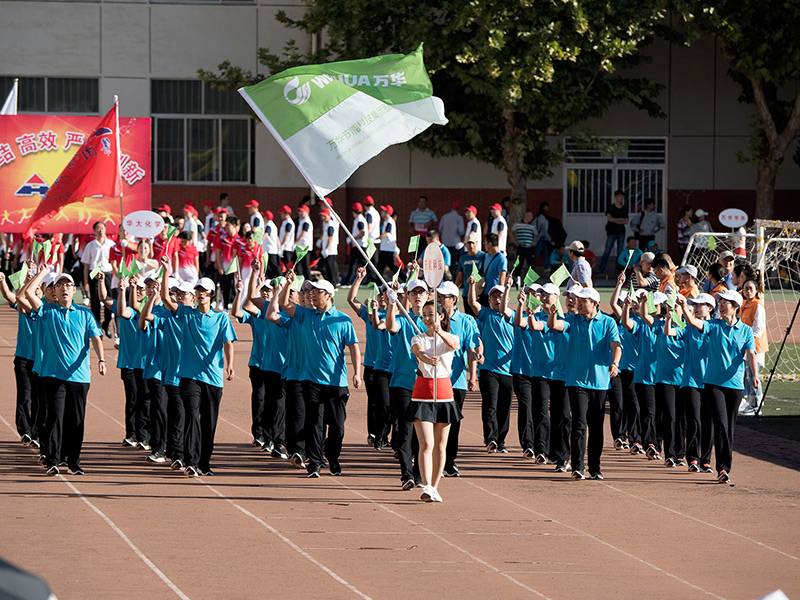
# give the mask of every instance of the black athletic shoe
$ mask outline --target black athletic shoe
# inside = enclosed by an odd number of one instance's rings
[[[497,452],[498,448],[498,446],[496,442],[492,440],[486,445],[486,449],[487,453],[493,453]]]
[[[172,462],[170,466],[172,470],[183,470],[184,468],[184,464],[182,460],[181,459],[177,459]]]
[[[415,487],[414,480],[412,479],[408,479],[402,482],[402,490],[407,491],[411,490]]]
[[[200,474],[197,468],[193,466],[189,466],[185,468],[184,472],[187,477],[195,478],[200,476]]]
[[[31,445],[33,440],[29,434],[25,434],[21,437],[20,441],[23,446],[29,446]]]
[[[584,480],[585,476],[582,471],[574,470],[572,473],[572,478],[576,480]]]
[[[526,448],[523,452],[523,457],[527,459],[531,459],[534,458],[535,454],[532,448]]]
[[[299,453],[294,453],[289,460],[290,464],[296,468],[301,469],[305,469],[307,465],[305,460],[303,456]]]
[[[77,466],[72,466],[68,468],[68,474],[73,475],[83,475],[85,474],[84,470],[79,466],[81,465],[75,465]]]
[[[337,462],[335,462],[331,461],[331,463],[329,469],[331,474],[335,476],[341,476],[342,474],[342,470],[340,465],[337,460]]]
[[[46,475],[50,476],[54,476],[59,474],[59,470],[58,466],[54,465],[50,467],[46,470]]]
[[[288,452],[284,444],[278,444],[274,445],[270,453],[271,456],[275,458],[280,458],[286,460],[289,458]]]
[[[718,483],[722,484],[726,483],[730,483],[731,480],[729,475],[726,470],[723,470],[719,472],[719,474],[717,480]]]
[[[712,467],[707,463],[705,463],[701,465],[700,470],[702,473],[713,473],[714,471]]]
[[[446,477],[460,477],[459,469],[458,469],[457,465],[453,464],[452,466],[446,467],[443,470],[443,475]]]
[[[698,473],[700,472],[700,468],[697,461],[693,460],[689,465],[688,467],[688,471],[691,472]]]
[[[213,476],[215,475],[211,468],[209,467],[208,467],[204,469],[200,468],[200,474],[203,476]]]
[[[317,469],[313,469],[309,471],[308,470],[307,478],[319,478],[320,476],[320,471],[317,467]]]
[[[604,479],[603,474],[599,471],[590,474],[590,478],[593,480],[602,480]]]

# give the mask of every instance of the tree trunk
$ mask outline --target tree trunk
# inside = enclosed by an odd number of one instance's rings
[[[515,110],[507,108],[502,110],[502,115],[505,127],[503,154],[504,169],[510,186],[509,229],[513,223],[522,221],[527,203],[527,180],[522,168],[524,156],[518,146],[519,133],[514,122]]]
[[[759,165],[757,178],[755,219],[773,219],[774,193],[777,172],[781,163],[775,165],[770,162]]]

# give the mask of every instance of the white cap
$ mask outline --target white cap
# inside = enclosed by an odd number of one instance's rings
[[[645,252],[641,255],[640,260],[640,262],[646,262],[651,263],[653,262],[655,258],[655,254],[651,252]]]
[[[577,284],[573,284],[572,286],[564,290],[562,293],[563,296],[571,296],[569,295],[575,296],[577,291],[583,288],[581,286]]]
[[[489,296],[496,292],[504,293],[505,291],[505,287],[500,285],[496,285],[492,287],[488,293],[488,297]]]
[[[560,293],[559,287],[554,284],[550,282],[548,282],[541,286],[541,292],[551,295],[559,295]]]
[[[192,282],[188,281],[183,281],[176,287],[180,292],[187,293],[195,294],[195,286]]]
[[[74,285],[74,281],[71,275],[67,273],[59,273],[61,274],[57,274],[53,280],[53,284],[55,284],[59,282],[64,279],[66,279],[71,283]]]
[[[201,288],[210,293],[216,290],[214,283],[211,279],[207,277],[203,277],[196,282],[193,289]]]
[[[697,209],[694,214],[699,217],[706,216],[707,216],[710,214],[705,211],[701,209]]]
[[[579,240],[575,240],[570,244],[569,249],[575,252],[579,252],[580,253],[585,252],[585,248],[583,243]]]
[[[174,289],[179,288],[180,284],[180,282],[176,279],[172,277],[168,277],[168,288],[170,291]]]
[[[449,281],[445,281],[436,289],[437,293],[444,296],[453,296],[457,298],[459,295],[459,289],[453,282]]]
[[[478,232],[472,232],[466,236],[465,243],[474,243],[478,244],[479,242],[479,237],[477,233]]]
[[[420,288],[425,291],[429,291],[428,285],[422,280],[417,279],[410,283],[406,287],[406,291],[409,293],[415,289]]]
[[[705,293],[701,293],[695,298],[691,298],[687,299],[687,303],[691,305],[706,304],[712,307],[712,308],[716,306],[716,302],[714,298],[709,294]]]
[[[329,294],[333,295],[335,293],[335,289],[333,285],[329,282],[323,279],[312,282],[306,281],[310,283],[310,286],[316,289],[324,291]]]
[[[265,289],[263,288],[273,289],[274,285],[273,284],[273,279],[265,279],[260,288],[258,289]]]
[[[626,299],[628,296],[628,292],[624,290],[623,290],[619,292],[617,299],[617,303],[623,304]]]
[[[637,297],[640,297],[647,294],[648,290],[645,288],[639,288],[635,290],[635,293]]]
[[[665,293],[659,292],[658,291],[653,293],[653,301],[655,305],[659,305],[667,301],[669,297]]]
[[[600,297],[598,292],[595,288],[583,287],[578,287],[580,288],[571,293],[578,298],[583,298],[592,300],[598,303],[600,302]]]
[[[152,272],[150,273],[144,277],[144,281],[145,283],[151,281],[156,281],[157,279],[154,273],[155,272]]]
[[[743,299],[741,295],[737,292],[732,290],[724,290],[726,291],[719,292],[714,295],[715,300],[719,301],[721,299],[727,300],[733,302],[737,304],[737,306],[741,307],[743,303]]]
[[[734,259],[735,257],[734,253],[728,250],[721,252],[718,258],[718,260],[729,259]]]
[[[49,272],[43,277],[42,284],[46,287],[50,287],[54,286],[56,279],[59,275],[57,273]]]
[[[299,291],[305,292],[310,291],[313,286],[314,288],[313,282],[310,280],[305,279],[302,284]]]
[[[524,287],[524,291],[528,293],[537,293],[541,291],[542,290],[542,286],[538,283],[534,283],[532,284]]]
[[[697,278],[697,270],[695,266],[691,265],[685,265],[678,268],[675,272],[675,274],[679,274],[686,273],[690,274],[693,278]]]
[[[137,278],[136,282],[136,286],[141,289],[143,289],[146,287],[145,280],[142,278]]]

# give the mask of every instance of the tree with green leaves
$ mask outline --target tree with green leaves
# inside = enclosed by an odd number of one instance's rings
[[[498,2],[362,0],[315,0],[301,19],[294,20],[279,12],[278,19],[289,27],[318,36],[323,33],[326,43],[305,54],[291,41],[281,57],[261,48],[258,59],[273,73],[301,64],[362,58],[389,52],[408,53],[424,41],[425,60],[436,94],[444,100],[449,123],[446,127],[429,128],[410,143],[433,156],[465,156],[502,168],[507,175],[512,203],[512,220],[520,219],[524,210],[528,180],[544,178],[563,160],[563,150],[552,143],[555,135],[588,133],[579,127],[586,119],[601,117],[610,106],[624,102],[655,116],[664,116],[655,99],[661,86],[647,79],[626,76],[620,72],[645,60],[639,49],[648,44],[665,13],[661,0],[622,2],[618,0],[503,0]],[[259,78],[229,63],[222,63],[215,72],[200,70],[200,77],[215,86],[232,87],[254,83]]]
[[[775,180],[782,168],[788,148],[800,131],[800,2],[771,0],[676,0],[676,12],[681,15],[690,39],[703,35],[714,35],[729,68],[728,75],[741,86],[740,101],[753,104],[757,115],[749,145],[749,156],[740,153],[740,160],[754,163],[757,167],[756,202],[756,218],[773,218]],[[794,160],[800,164],[800,148]]]

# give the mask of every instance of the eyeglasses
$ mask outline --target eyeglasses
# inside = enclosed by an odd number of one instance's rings
[[[73,283],[68,281],[63,281],[65,282],[57,282],[54,287],[65,287],[63,288],[73,287],[74,285]]]

